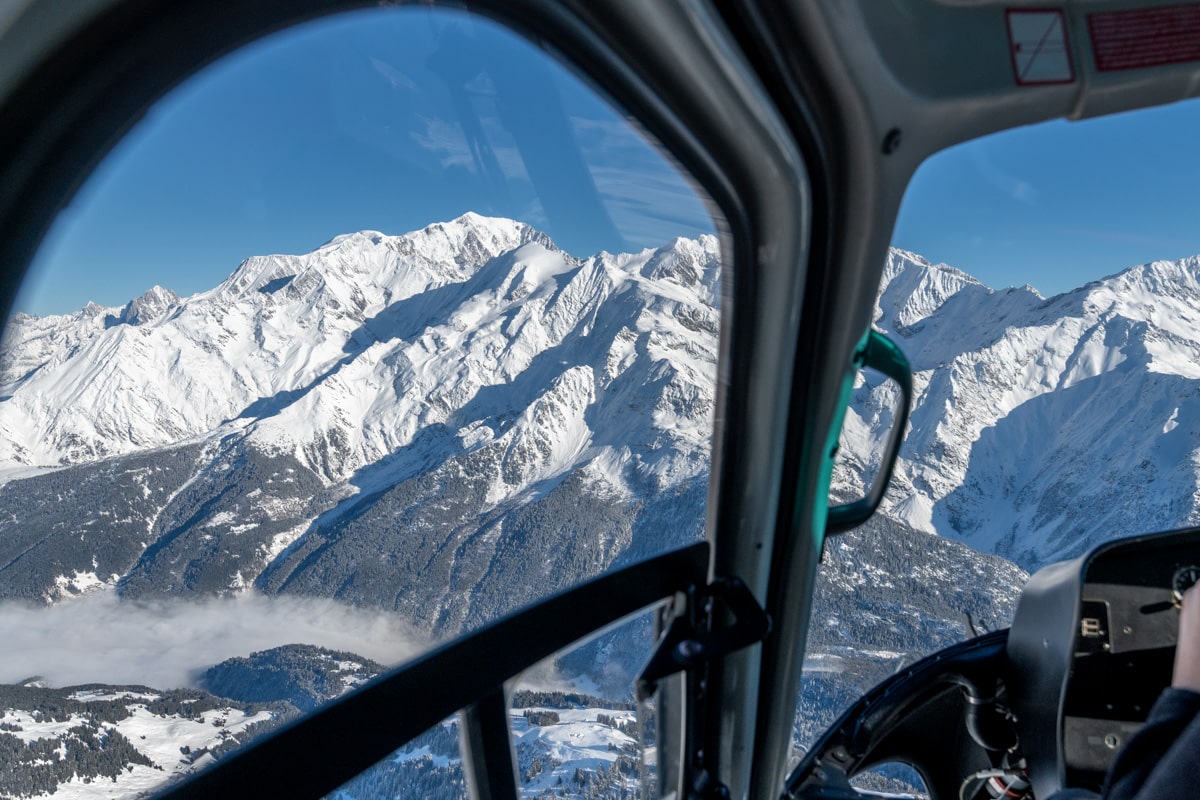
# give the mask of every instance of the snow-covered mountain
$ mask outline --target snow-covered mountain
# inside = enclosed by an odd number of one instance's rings
[[[121,308],[88,307],[67,317],[14,317],[0,351],[0,567],[0,597],[54,602],[84,592],[114,590],[126,598],[195,597],[246,591],[315,595],[394,612],[436,637],[470,628],[608,567],[699,538],[703,530],[716,371],[719,263],[716,239],[678,240],[654,251],[575,258],[525,224],[470,215],[399,237],[367,232],[342,236],[306,255],[250,258],[217,288],[184,299],[159,286]],[[889,258],[875,323],[901,343],[917,370],[918,405],[884,517],[830,543],[819,579],[797,741],[803,744],[871,683],[936,648],[1007,623],[1026,573],[988,549],[1033,566],[1097,540],[1185,521],[1194,511],[1199,448],[1188,422],[1200,376],[1186,322],[1198,312],[1197,263],[1147,266],[1047,301],[1029,289],[993,291],[959,271],[895,250]],[[620,796],[636,783],[628,707],[557,705],[532,700],[513,713],[523,776],[533,788],[574,780],[583,792]],[[223,709],[280,701],[303,706],[344,689],[343,663],[300,647],[223,662],[204,679]],[[647,619],[593,641],[557,663],[565,675],[585,674],[598,695],[617,698],[653,644]],[[359,790],[396,785],[462,787],[452,732],[434,730]],[[851,441],[888,422],[885,387],[858,391],[871,413],[848,417]],[[853,457],[837,478],[843,488],[856,482]],[[114,714],[147,715],[122,700]],[[45,736],[27,746],[58,747]]]
[[[955,268],[931,264],[915,254],[894,249],[888,257],[874,323],[898,342],[914,366],[916,402],[885,512],[918,528],[961,540],[977,550],[1002,554],[1029,568],[1078,554],[1098,541],[1200,522],[1200,257],[1142,265],[1047,300],[1030,287],[993,290]]]
[[[0,592],[49,599],[120,581],[129,595],[211,593],[247,587],[320,594],[414,612],[428,625],[453,630],[485,609],[510,608],[502,584],[538,579],[548,590],[593,573],[621,555],[660,549],[696,536],[701,522],[715,371],[719,265],[715,239],[683,240],[637,254],[572,257],[527,224],[469,215],[399,237],[366,232],[340,236],[307,255],[251,257],[218,287],[185,299],[157,286],[122,308],[87,307],[69,316],[12,319],[0,357],[0,473],[14,479],[0,493]],[[994,291],[960,271],[893,249],[886,265],[875,322],[898,341],[914,365],[917,401],[885,512],[896,520],[1035,567],[1110,537],[1197,521],[1200,486],[1199,395],[1200,258],[1148,264],[1047,300],[1030,287]],[[851,440],[891,421],[888,413],[849,415]],[[582,502],[589,512],[565,515],[576,535],[551,537],[547,520]],[[407,597],[436,583],[442,586],[425,610],[408,607]],[[444,587],[482,584],[482,606]],[[535,553],[572,566],[563,574],[534,565]],[[390,553],[382,564],[366,564],[366,552]],[[838,480],[853,484],[853,459]]]
[[[86,308],[73,315],[40,319],[19,315],[10,323],[0,363],[0,462],[15,477],[0,490],[0,594],[49,600],[117,582],[126,596],[207,594],[246,588],[335,596],[358,604],[406,611],[423,626],[451,632],[594,573],[614,561],[696,538],[702,530],[715,376],[719,264],[716,238],[679,239],[656,251],[575,259],[526,224],[471,215],[399,237],[367,232],[341,236],[307,255],[251,258],[215,289],[184,299],[158,286],[121,309]]]
[[[69,316],[12,319],[0,357],[0,474],[19,478],[0,491],[3,593],[50,599],[119,580],[130,594],[216,592],[257,584],[266,591],[329,592],[359,603],[401,608],[416,584],[393,581],[395,572],[435,572],[444,586],[497,581],[487,607],[502,595],[500,580],[533,579],[538,570],[495,558],[527,544],[575,565],[557,586],[597,570],[625,551],[661,550],[635,535],[657,519],[697,518],[672,538],[683,542],[700,529],[715,371],[719,266],[715,239],[683,240],[637,254],[574,258],[524,223],[469,215],[399,237],[366,232],[340,236],[308,255],[252,257],[213,290],[184,299],[158,286],[121,308],[87,307]],[[885,511],[890,517],[1035,567],[1113,536],[1197,521],[1200,463],[1197,381],[1200,377],[1200,258],[1148,264],[1047,300],[1028,287],[993,291],[961,271],[893,249],[881,285],[875,324],[897,340],[913,362],[918,400]],[[539,520],[581,498],[602,535],[549,539]],[[454,629],[478,611],[444,590],[429,625]],[[847,426],[861,438],[890,416],[851,414]],[[359,556],[370,549],[395,554],[388,565],[366,567]],[[385,520],[439,532],[422,543]],[[41,503],[38,497],[67,490],[73,502]],[[103,542],[88,543],[88,530],[107,529]],[[370,586],[396,585],[386,597]]]
[[[543,235],[524,224],[470,215],[400,237],[364,232],[339,237],[306,256],[251,257],[217,288],[184,300],[159,286],[119,310],[88,306],[74,315],[41,319],[18,315],[10,325],[0,373],[0,460],[37,467],[77,463],[236,432],[275,452],[290,452],[327,481],[336,482],[410,444],[420,430],[463,417],[464,405],[484,387],[506,386],[522,375],[545,395],[555,390],[586,396],[623,373],[640,348],[671,349],[670,335],[703,324],[715,331],[716,242],[711,238],[629,256],[600,255],[584,261],[561,252]],[[712,370],[709,354],[696,352],[673,360],[685,370]],[[635,342],[648,326],[642,316],[650,316],[666,338]],[[554,369],[533,360],[552,348],[567,369]],[[610,359],[594,366],[596,342],[609,338]],[[481,419],[512,405],[499,398],[496,408],[471,408]],[[590,339],[597,317],[607,328]],[[561,442],[567,452],[580,443]]]

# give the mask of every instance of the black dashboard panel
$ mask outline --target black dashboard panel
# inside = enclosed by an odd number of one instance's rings
[[[1178,602],[1183,592],[1200,576],[1200,528],[1122,539],[1102,545],[1081,559],[1045,568],[1032,577],[1023,594],[1010,637],[1008,657],[1022,740],[1038,797],[1067,786],[1099,790],[1108,767],[1126,741],[1142,725],[1161,690],[1170,685],[1179,618]]]
[[[1179,618],[1177,600],[1200,572],[1200,532],[1182,531],[1115,543],[1095,552],[1087,563],[1083,577],[1081,610],[1071,670],[1063,706],[1063,753],[1068,785],[1097,788],[1123,743],[1139,728],[1162,689],[1170,685]]]

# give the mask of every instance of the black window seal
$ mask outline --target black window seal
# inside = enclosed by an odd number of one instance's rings
[[[464,707],[480,723],[482,738],[511,749],[509,740],[496,738],[507,731],[507,719],[496,720],[497,713],[506,713],[506,705],[495,700],[503,696],[505,682],[572,644],[658,602],[706,582],[709,557],[708,543],[698,543],[606,574],[549,599],[540,601],[441,647],[328,704],[157,795],[160,799],[261,797],[264,787],[280,797],[323,797],[416,737]],[[465,768],[489,777],[494,787],[487,796],[505,796],[502,772],[503,753],[493,747],[482,747],[464,755]]]

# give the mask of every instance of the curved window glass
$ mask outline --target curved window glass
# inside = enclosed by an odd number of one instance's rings
[[[0,347],[0,685],[0,741],[18,754],[0,795],[97,782],[131,795],[200,766],[433,646],[589,577],[703,537],[716,370],[720,257],[706,202],[637,127],[546,54],[493,22],[455,11],[388,7],[326,18],[275,35],[215,63],[161,100],[100,166],[56,224],[33,265]],[[650,647],[650,625],[639,623],[529,678],[518,709],[598,725],[597,747],[628,745],[630,680]],[[437,729],[412,763],[426,777],[451,773],[449,734]],[[609,724],[541,701],[549,690],[600,697]],[[578,758],[579,788],[631,777],[590,774],[619,760]],[[544,789],[566,768],[532,754],[522,768]],[[98,741],[96,752],[67,771],[50,753],[81,753]]]

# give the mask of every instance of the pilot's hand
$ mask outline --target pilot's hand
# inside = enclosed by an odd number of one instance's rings
[[[1172,687],[1200,692],[1200,583],[1187,590],[1183,597],[1181,607],[1178,638]]]

